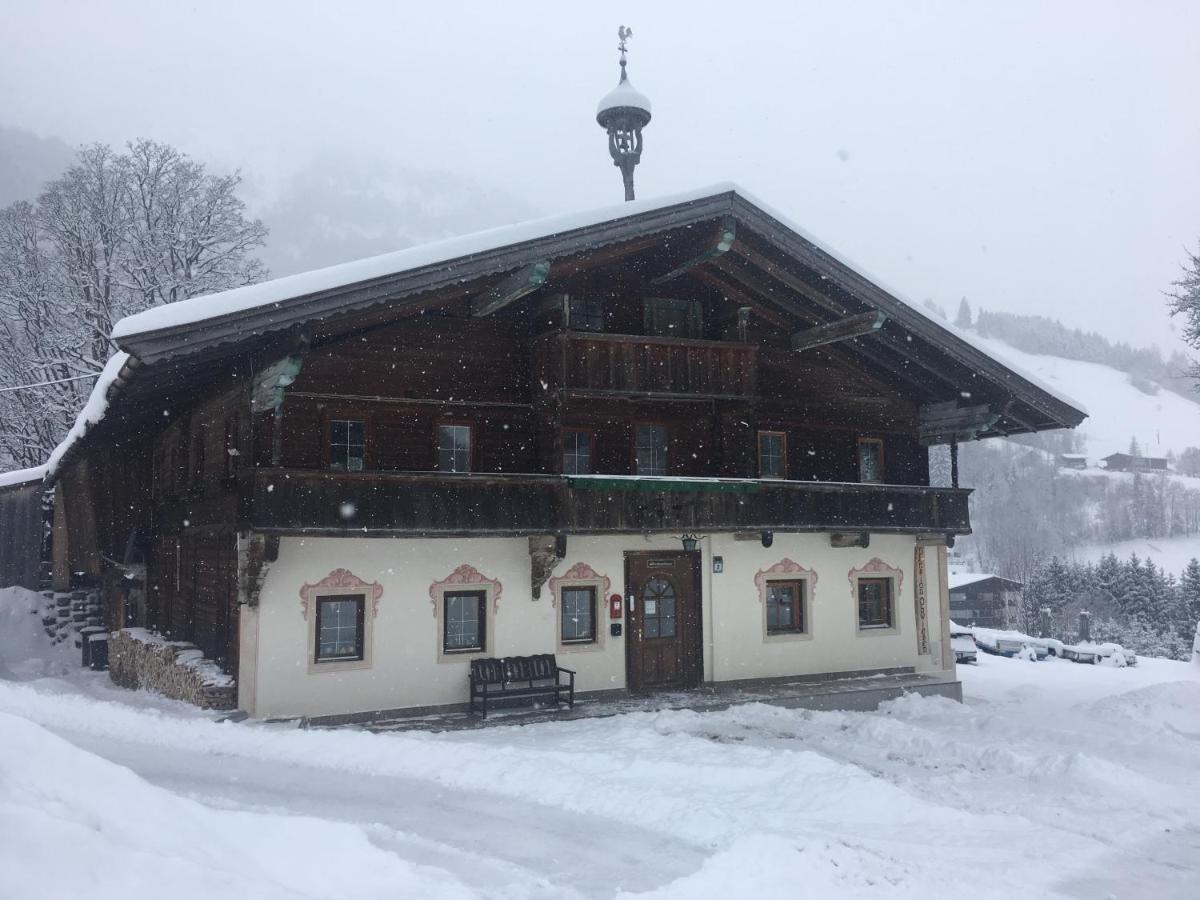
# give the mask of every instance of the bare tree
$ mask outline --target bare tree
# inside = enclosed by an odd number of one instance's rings
[[[251,283],[267,274],[253,252],[265,242],[266,230],[260,221],[248,219],[239,196],[240,175],[217,176],[168,145],[146,140],[131,143],[123,154],[101,144],[84,147],[65,175],[47,185],[35,205],[20,202],[0,211],[0,419],[0,463],[39,464],[68,429],[91,386],[89,376],[97,374],[114,348],[109,337],[116,320],[151,307]]]

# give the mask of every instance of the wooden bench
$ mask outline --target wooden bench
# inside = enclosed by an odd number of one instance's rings
[[[574,703],[575,671],[559,666],[553,653],[521,657],[489,658],[472,660],[470,666],[470,683],[469,712],[475,714],[477,701],[485,718],[490,699],[554,697],[556,705],[565,700],[571,709]],[[569,675],[569,681],[563,684],[562,675]]]

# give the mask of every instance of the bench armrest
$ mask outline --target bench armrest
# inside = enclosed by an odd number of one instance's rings
[[[566,668],[561,666],[557,666],[557,670],[560,672],[575,675],[576,671],[572,669]]]

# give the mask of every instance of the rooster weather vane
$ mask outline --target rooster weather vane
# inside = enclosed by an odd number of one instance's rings
[[[596,120],[607,131],[610,156],[622,174],[626,201],[635,200],[633,173],[640,160],[643,144],[642,129],[651,120],[651,106],[648,98],[634,88],[627,75],[627,40],[633,36],[632,29],[623,25],[618,27],[620,78],[617,86],[599,102]]]

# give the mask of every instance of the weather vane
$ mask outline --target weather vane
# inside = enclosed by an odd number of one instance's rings
[[[626,68],[627,40],[633,36],[632,29],[622,25],[618,28],[620,77],[618,86],[601,100],[597,109],[597,121],[608,133],[610,155],[622,174],[625,190],[625,200],[634,200],[633,172],[640,159],[642,148],[642,128],[651,120],[651,106],[647,97],[634,89],[627,76]]]
[[[622,25],[618,29],[619,44],[618,48],[621,54],[620,61],[623,68],[625,64],[627,51],[626,41],[633,36],[632,29]]]

